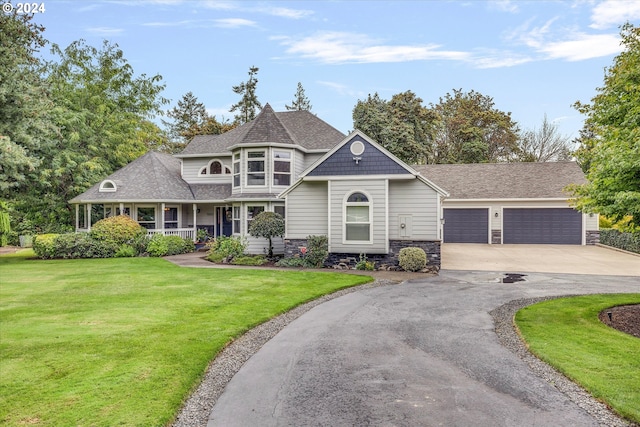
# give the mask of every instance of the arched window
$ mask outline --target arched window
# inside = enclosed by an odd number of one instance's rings
[[[99,188],[99,192],[115,192],[117,189],[116,183],[111,180],[104,180],[101,184]]]
[[[225,173],[229,173],[229,168],[227,167],[223,168],[222,163],[218,160],[213,160],[208,163],[208,165],[200,169],[199,174],[200,176],[207,175],[219,175]]]
[[[345,202],[345,215],[344,219],[345,229],[344,237],[346,242],[371,242],[371,220],[370,211],[371,203],[368,196],[362,192],[352,192],[347,198]]]

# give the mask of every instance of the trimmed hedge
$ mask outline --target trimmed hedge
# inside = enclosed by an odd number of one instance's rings
[[[147,251],[151,257],[160,257],[170,255],[174,255],[193,252],[195,248],[194,243],[189,239],[182,238],[178,236],[174,235],[165,236],[161,234],[154,234],[147,246]]]
[[[400,250],[398,259],[400,267],[407,271],[416,272],[421,270],[425,268],[427,264],[427,257],[425,252],[422,248],[416,247],[407,247]]]
[[[59,258],[66,259],[93,258],[106,258],[113,257],[120,246],[112,242],[105,241],[101,241],[86,233],[67,233],[65,234],[48,234],[36,236],[33,246],[34,251],[39,258],[46,259],[55,259]]]
[[[96,222],[91,229],[91,235],[96,239],[102,241],[112,242],[120,245],[125,244],[129,244],[146,235],[146,229],[138,224],[136,221],[125,215],[118,215],[120,216],[109,217]]]
[[[632,233],[628,232],[621,232],[615,229],[602,229],[600,232],[600,242],[601,244],[636,253],[640,253],[640,232],[636,232]]]

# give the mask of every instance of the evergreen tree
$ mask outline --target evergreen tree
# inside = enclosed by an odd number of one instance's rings
[[[251,66],[248,73],[249,77],[246,82],[241,82],[239,85],[231,87],[234,93],[241,95],[240,101],[231,107],[230,112],[237,112],[233,120],[238,124],[244,124],[254,119],[262,105],[258,100],[256,94],[256,88],[258,81],[256,76],[259,70],[259,67]]]
[[[306,97],[304,89],[301,83],[302,82],[298,82],[296,94],[294,95],[294,99],[290,105],[285,105],[286,110],[298,110],[311,111],[312,107],[308,98]]]

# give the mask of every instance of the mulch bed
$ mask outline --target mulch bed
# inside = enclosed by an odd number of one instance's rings
[[[599,313],[599,319],[604,323],[609,326],[636,337],[640,338],[640,304],[630,305],[613,307],[605,310]],[[610,321],[608,313],[611,313],[611,319]]]

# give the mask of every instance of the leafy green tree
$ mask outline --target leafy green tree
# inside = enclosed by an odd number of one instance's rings
[[[284,105],[287,110],[307,111],[311,111],[312,106],[308,98],[306,97],[304,89],[300,81],[297,85],[297,90],[291,105]]]
[[[545,113],[541,127],[524,131],[520,134],[518,143],[519,149],[514,160],[525,162],[539,162],[562,161],[570,160],[572,154],[570,138],[559,133],[557,125],[548,121]]]
[[[269,243],[268,255],[269,259],[273,257],[273,248],[272,237],[280,237],[284,236],[285,230],[285,222],[283,217],[279,214],[265,211],[257,215],[251,222],[249,229],[249,234],[254,237],[259,237],[268,239]]]
[[[196,96],[191,92],[187,92],[177,103],[177,105],[167,112],[167,116],[173,121],[167,121],[163,120],[163,124],[167,126],[169,139],[172,143],[168,148],[161,151],[176,152],[182,149],[195,135],[219,134],[223,133],[234,128],[234,124],[225,121],[219,122],[214,116],[210,116],[207,112],[204,104],[198,100]]]
[[[237,112],[234,117],[234,121],[239,124],[244,124],[254,119],[257,114],[258,110],[263,107],[257,98],[256,91],[258,80],[256,76],[259,70],[259,67],[251,66],[248,73],[249,77],[246,82],[242,82],[238,85],[232,87],[233,92],[241,96],[240,101],[231,107],[230,112]]]
[[[413,164],[420,163],[426,163],[429,159],[432,147],[433,130],[435,115],[428,109],[422,105],[422,99],[417,96],[411,90],[394,95],[388,102],[381,99],[377,93],[363,101],[358,101],[353,111],[354,127],[361,130],[403,161]]]
[[[44,28],[32,22],[32,15],[23,15],[0,13],[0,196],[4,199],[11,199],[12,195],[30,186],[29,175],[33,173],[42,161],[40,152],[45,149],[55,135],[56,129],[51,119],[50,112],[53,106],[48,94],[48,87],[41,77],[42,63],[35,55],[47,42],[42,35]]]
[[[474,91],[465,92],[461,90],[453,90],[453,94],[447,93],[436,105],[432,105],[431,109],[437,116],[435,132],[433,156],[429,163],[473,163],[506,161],[514,156],[518,151],[518,126],[511,118],[510,113],[503,112],[495,108],[495,104],[492,98]]]
[[[614,60],[613,65],[606,70],[603,86],[597,89],[597,93],[590,104],[575,103],[575,107],[586,116],[585,127],[581,136],[581,146],[577,154],[589,181],[587,185],[573,187],[576,207],[585,212],[598,212],[617,222],[629,216],[629,223],[633,226],[640,227],[640,28],[628,23],[621,27],[621,36],[624,49]]]

